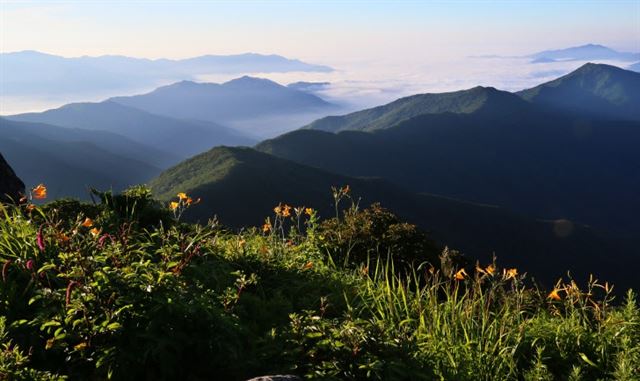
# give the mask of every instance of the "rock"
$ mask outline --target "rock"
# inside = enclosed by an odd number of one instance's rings
[[[264,376],[253,378],[246,381],[302,381],[302,379],[294,375],[271,375],[269,376]]]
[[[21,195],[25,193],[25,184],[18,178],[13,170],[0,154],[0,201],[4,201],[6,202],[12,200],[17,201]]]

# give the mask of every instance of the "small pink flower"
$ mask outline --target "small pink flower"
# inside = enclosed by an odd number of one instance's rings
[[[37,244],[40,251],[42,252],[45,250],[45,246],[44,239],[42,231],[42,226],[41,226],[38,231],[36,238],[37,238]]]
[[[104,247],[107,240],[108,238],[113,244],[114,240],[114,237],[109,234],[103,234],[98,240],[98,248],[102,248]]]
[[[32,259],[31,259],[26,262],[26,267],[29,271],[33,271],[35,267],[35,261]]]

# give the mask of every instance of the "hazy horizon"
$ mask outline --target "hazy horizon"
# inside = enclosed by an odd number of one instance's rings
[[[159,1],[94,1],[79,3],[64,1],[1,1],[1,53],[31,50],[66,57],[116,55],[153,59],[165,58],[180,59],[203,55],[224,55],[249,53],[274,54],[315,64],[332,66],[336,71],[328,73],[295,72],[283,73],[246,72],[229,74],[216,73],[180,78],[205,82],[219,82],[246,75],[268,78],[282,84],[300,81],[319,81],[332,83],[320,95],[350,110],[389,102],[400,97],[417,93],[451,91],[482,85],[513,91],[533,86],[571,71],[587,61],[545,63],[532,65],[520,56],[550,49],[559,49],[593,43],[621,51],[640,52],[640,1],[559,1],[551,2],[517,1],[394,2],[330,1],[318,3],[299,1],[281,1],[262,3],[253,1],[221,2],[186,1],[178,4]],[[153,90],[157,85],[146,85],[123,90],[98,90],[90,94],[43,94],[25,97],[2,94],[0,115],[49,109],[73,102],[100,101],[112,96],[138,94]],[[478,58],[486,55],[497,55],[512,58]],[[624,67],[621,62],[596,60]],[[167,80],[158,85],[174,82]]]

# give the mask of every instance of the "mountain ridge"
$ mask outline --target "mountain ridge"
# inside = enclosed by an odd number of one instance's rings
[[[313,122],[303,128],[337,132],[347,130],[371,131],[390,127],[403,121],[418,116],[428,114],[437,114],[446,112],[466,114],[477,113],[492,113],[501,108],[510,112],[528,107],[527,105],[511,93],[488,87],[477,86],[469,89],[451,92],[418,94],[402,98],[387,104],[369,109],[358,111],[342,116],[329,116]]]
[[[38,113],[28,113],[9,116],[8,119],[27,122],[45,123],[65,127],[93,130],[102,130],[118,134],[135,141],[158,149],[165,152],[169,152],[182,159],[201,152],[215,145],[251,145],[256,141],[239,132],[211,122],[190,121],[158,115],[108,100],[101,102],[88,102],[67,104],[58,108]],[[176,163],[176,161],[167,162],[163,167]]]
[[[557,271],[545,278],[544,282],[552,282],[568,269],[575,269],[578,277],[589,275],[580,273],[570,257],[562,252],[584,252],[584,263],[591,265],[601,260],[597,254],[602,250],[612,251],[611,258],[627,261],[627,248],[617,246],[588,227],[569,222],[572,231],[563,236],[557,233],[558,221],[539,221],[516,214],[495,206],[478,204],[430,194],[416,194],[381,179],[349,177],[282,159],[248,148],[217,147],[165,171],[149,183],[155,195],[164,200],[173,199],[178,192],[187,192],[191,197],[203,199],[201,203],[187,211],[184,216],[187,220],[204,222],[215,216],[225,225],[237,228],[260,225],[265,217],[271,215],[273,207],[281,202],[296,206],[303,205],[313,207],[324,218],[335,214],[330,192],[331,186],[341,187],[348,184],[362,209],[377,201],[408,221],[427,229],[438,242],[450,244],[476,258],[490,260],[493,253],[497,253],[502,263],[529,268],[536,273],[544,268],[549,261],[555,261]],[[610,280],[612,275],[602,271]]]
[[[145,182],[160,173],[161,169],[139,160],[122,156],[106,150],[94,142],[66,140],[55,140],[33,133],[26,122],[17,122],[0,118],[0,151],[4,154],[7,161],[11,163],[17,175],[30,187],[43,183],[47,185],[50,199],[66,197],[88,198],[87,187],[121,190],[129,186]],[[38,129],[43,126],[34,126]]]
[[[578,113],[583,115],[634,120],[640,120],[640,109],[633,106],[640,104],[640,73],[622,69],[611,65],[588,63],[575,70],[554,80],[539,85],[535,87],[517,92],[519,96],[530,102],[560,110]]]

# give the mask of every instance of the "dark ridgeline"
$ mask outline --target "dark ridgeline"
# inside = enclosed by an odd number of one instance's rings
[[[0,201],[18,201],[25,191],[25,185],[17,176],[9,164],[5,160],[0,152]]]

